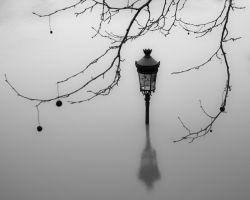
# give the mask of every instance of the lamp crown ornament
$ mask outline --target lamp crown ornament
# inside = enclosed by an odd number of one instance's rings
[[[152,49],[144,49],[143,51],[145,55],[145,56],[149,57],[152,51]]]

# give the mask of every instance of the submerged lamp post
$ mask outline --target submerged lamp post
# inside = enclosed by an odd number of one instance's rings
[[[146,114],[145,123],[148,124],[149,124],[149,108],[151,92],[155,92],[156,86],[156,80],[158,69],[160,65],[160,62],[158,62],[150,56],[150,55],[152,51],[151,49],[144,49],[143,51],[145,55],[144,57],[137,62],[137,60],[135,63],[137,70],[139,76],[140,90],[145,97],[146,110]]]

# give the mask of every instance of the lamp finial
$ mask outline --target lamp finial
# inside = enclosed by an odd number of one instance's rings
[[[144,49],[143,51],[145,55],[146,56],[150,56],[150,55],[152,51],[152,49]]]

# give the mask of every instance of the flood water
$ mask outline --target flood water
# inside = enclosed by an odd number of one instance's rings
[[[226,113],[221,115],[213,126],[213,132],[189,144],[188,141],[172,143],[188,133],[177,118],[180,117],[186,126],[193,131],[199,130],[207,125],[210,121],[200,107],[200,99],[205,110],[211,115],[216,115],[221,104],[222,93],[226,82],[226,70],[225,63],[215,59],[199,70],[177,75],[170,75],[175,71],[184,70],[203,63],[218,49],[221,27],[204,37],[198,39],[177,27],[172,32],[167,38],[158,33],[149,33],[145,36],[125,45],[122,50],[122,56],[125,60],[121,66],[121,80],[108,96],[96,98],[90,101],[78,104],[70,104],[66,101],[79,101],[89,97],[88,90],[97,91],[112,81],[115,71],[111,70],[103,80],[97,81],[66,99],[62,99],[63,105],[59,109],[53,101],[39,105],[40,121],[43,131],[37,133],[38,120],[36,106],[38,102],[30,101],[17,96],[13,89],[5,82],[5,73],[8,80],[19,93],[27,97],[45,99],[57,97],[56,82],[78,73],[110,46],[110,41],[99,36],[91,38],[95,33],[91,27],[98,27],[98,9],[75,18],[74,13],[80,11],[83,7],[61,12],[51,17],[52,34],[50,34],[49,19],[36,16],[31,13],[45,14],[72,4],[69,0],[58,1],[54,0],[39,1],[27,0],[1,0],[0,5],[0,90],[1,94],[0,117],[0,200],[153,200],[248,200],[250,196],[249,188],[250,182],[249,130],[250,70],[249,29],[247,25],[250,15],[249,10],[232,12],[228,26],[231,37],[242,37],[242,39],[225,45],[230,67],[232,90],[229,94]],[[154,59],[161,62],[157,77],[156,92],[151,96],[150,107],[150,124],[145,126],[145,104],[143,95],[139,92],[139,82],[135,62],[143,57],[144,48],[151,48]],[[196,1],[192,0],[182,14],[189,21],[209,20],[219,9],[224,1],[208,0]],[[93,76],[108,67],[114,55],[112,52],[85,73],[59,85],[60,94],[65,94],[78,88]],[[125,11],[116,17],[105,29],[122,34],[132,14]],[[157,13],[162,1],[154,1],[152,8],[153,13]],[[248,0],[240,0],[239,6],[250,6]],[[112,1],[111,3],[119,5],[122,1]],[[147,16],[142,13],[141,20]]]

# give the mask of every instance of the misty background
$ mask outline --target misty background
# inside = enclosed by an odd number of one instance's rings
[[[246,6],[245,10],[231,11],[228,25],[229,37],[243,37],[239,40],[224,44],[230,68],[232,90],[227,101],[226,113],[221,115],[213,126],[213,132],[189,144],[188,141],[172,143],[188,133],[177,118],[180,117],[186,126],[193,131],[201,129],[211,121],[201,110],[199,100],[208,114],[213,115],[217,114],[221,104],[223,91],[226,83],[226,66],[217,59],[213,59],[210,63],[197,70],[172,76],[171,72],[183,70],[199,65],[208,59],[218,48],[222,28],[214,29],[209,35],[196,39],[194,34],[189,35],[179,27],[174,28],[168,37],[155,33],[147,35],[125,45],[122,50],[122,56],[125,60],[121,67],[121,82],[107,97],[98,97],[88,102],[71,105],[66,100],[78,101],[89,97],[88,90],[98,90],[112,81],[114,70],[102,80],[95,82],[85,89],[66,99],[61,99],[64,105],[58,109],[54,101],[39,105],[42,132],[37,132],[38,123],[36,106],[38,102],[32,102],[19,97],[5,81],[5,75],[16,90],[25,96],[44,99],[52,98],[57,96],[56,82],[64,79],[80,71],[93,60],[104,52],[110,44],[109,40],[99,37],[91,38],[94,34],[92,27],[98,27],[99,23],[98,9],[75,18],[74,13],[80,11],[82,7],[61,12],[50,17],[53,34],[49,34],[49,18],[40,18],[31,13],[46,14],[72,4],[69,0],[60,1],[56,0],[0,0],[0,91],[1,95],[0,118],[0,200],[116,200],[154,200],[248,200],[250,196],[250,161],[249,150],[250,110],[249,106],[250,94],[250,41],[249,34],[250,2],[246,0],[234,1],[239,6]],[[139,82],[135,62],[141,59],[145,48],[153,49],[151,56],[161,63],[157,77],[156,92],[152,95],[150,103],[150,126],[145,128],[145,104],[143,95],[139,92]],[[213,0],[191,0],[182,13],[183,19],[198,23],[202,20],[210,20],[220,12],[223,1]],[[78,88],[90,78],[108,66],[114,54],[110,53],[86,73],[60,85],[60,95]],[[123,32],[131,16],[130,11],[119,14],[106,28],[119,34]],[[154,172],[153,177],[140,178],[147,163],[146,154],[154,164]],[[158,0],[152,4],[152,12],[156,14],[162,1]],[[152,180],[152,188],[148,188],[147,182]],[[123,1],[111,1],[115,4],[119,4]]]

